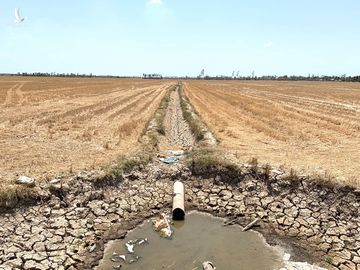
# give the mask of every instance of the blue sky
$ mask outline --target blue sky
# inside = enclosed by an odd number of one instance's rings
[[[231,0],[78,0],[47,1],[42,0],[0,0],[0,72],[66,72],[123,75],[140,75],[144,73],[161,73],[165,75],[198,75],[203,67],[207,75],[230,75],[234,69],[244,75],[249,75],[254,70],[256,75],[273,74],[301,74],[356,75],[360,74],[360,1],[356,0],[303,0],[299,1],[285,0],[255,0],[251,1]],[[20,26],[14,23],[14,10],[17,6],[25,20]]]

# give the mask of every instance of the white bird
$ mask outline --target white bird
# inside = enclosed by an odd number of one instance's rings
[[[16,17],[15,23],[19,24],[23,22],[24,21],[24,17],[23,19],[20,14],[20,10],[19,8],[15,8],[15,19]]]

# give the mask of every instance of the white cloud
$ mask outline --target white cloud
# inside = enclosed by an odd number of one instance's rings
[[[162,0],[151,0],[147,3],[150,5],[161,5],[162,4]]]
[[[149,0],[146,4],[145,8],[145,12],[146,16],[152,20],[156,19],[157,20],[162,20],[166,19],[167,20],[171,19],[172,15],[172,14],[171,10],[167,7],[166,8],[166,3],[161,0]]]
[[[270,42],[265,43],[264,47],[267,48],[269,48],[273,46],[273,42],[272,41],[268,41]]]

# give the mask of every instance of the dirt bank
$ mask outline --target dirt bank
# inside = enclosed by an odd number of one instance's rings
[[[359,269],[360,249],[359,193],[351,189],[325,186],[303,179],[292,182],[278,172],[266,179],[260,174],[254,175],[250,169],[243,168],[243,172],[217,169],[209,171],[207,175],[194,175],[191,170],[180,164],[170,167],[155,163],[117,179],[100,176],[96,173],[82,174],[65,179],[54,185],[43,202],[39,201],[37,205],[0,215],[0,231],[2,235],[0,249],[0,269],[89,269],[95,265],[103,255],[104,244],[111,239],[124,237],[127,232],[145,219],[171,207],[173,179],[182,179],[185,184],[187,208],[208,212],[221,217],[228,217],[230,222],[243,225],[256,217],[262,218],[257,229],[262,232],[269,242],[279,244],[289,249],[293,259],[315,262],[330,269]]]

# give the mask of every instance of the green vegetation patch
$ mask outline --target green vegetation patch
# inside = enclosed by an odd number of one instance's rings
[[[119,157],[116,165],[111,168],[111,173],[114,177],[118,177],[122,176],[122,174],[130,173],[132,171],[137,169],[141,170],[143,166],[144,166],[151,162],[152,160],[151,154],[145,153],[140,153],[133,157],[129,157],[121,156]]]
[[[203,128],[202,123],[198,114],[192,106],[188,98],[185,94],[184,92],[182,83],[179,83],[179,86],[180,104],[184,119],[186,120],[189,125],[191,131],[198,142],[204,139],[206,133],[206,129]]]

